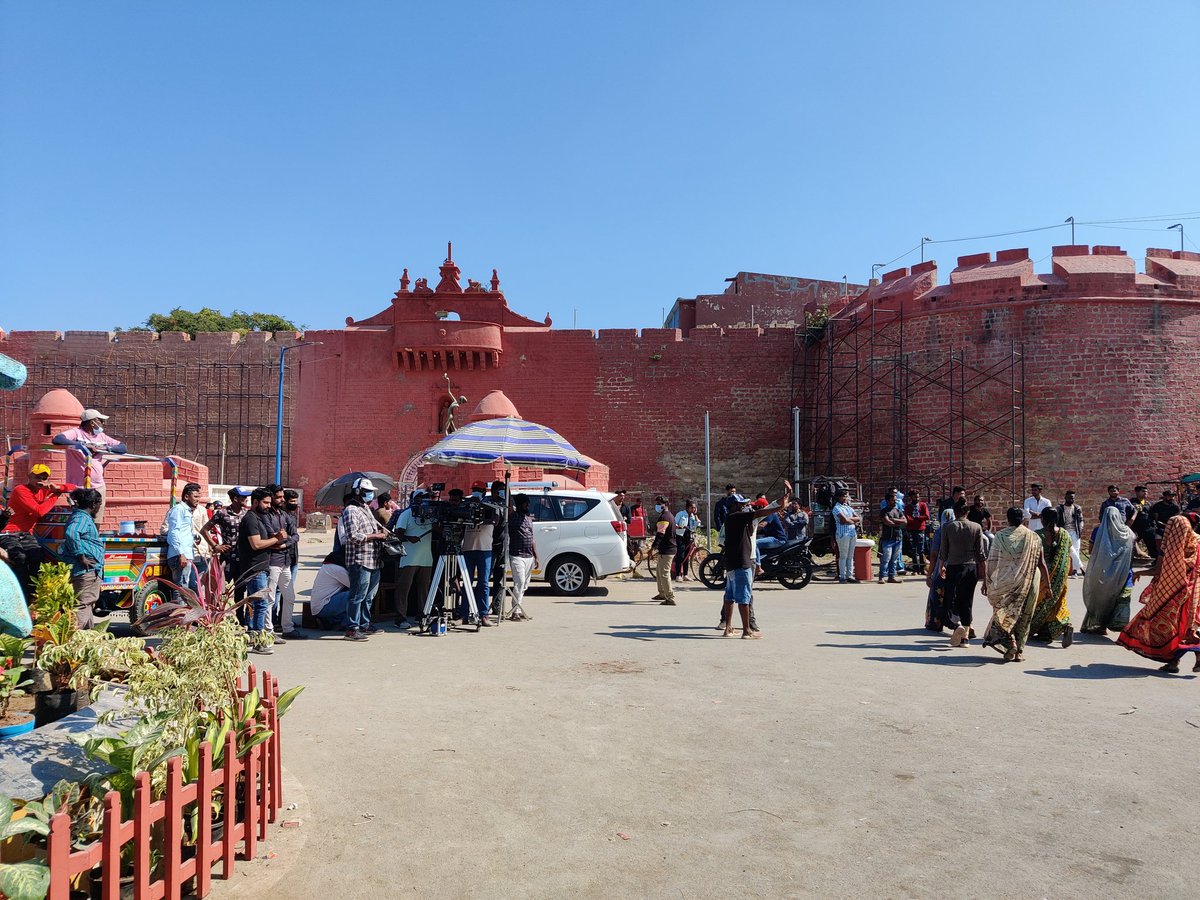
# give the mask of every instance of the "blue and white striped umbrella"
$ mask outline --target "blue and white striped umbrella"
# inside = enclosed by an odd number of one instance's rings
[[[511,464],[580,471],[590,468],[591,463],[576,449],[551,428],[517,418],[505,417],[470,423],[444,438],[424,455],[425,462],[445,465],[472,464],[484,464],[501,460]]]

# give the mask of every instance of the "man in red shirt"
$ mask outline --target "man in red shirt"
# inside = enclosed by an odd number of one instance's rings
[[[906,497],[906,531],[913,563],[913,569],[916,574],[925,574],[927,570],[926,545],[926,529],[930,516],[929,506],[922,500],[919,490],[912,490]]]
[[[57,503],[60,495],[73,489],[73,485],[54,486],[49,482],[50,470],[45,464],[36,464],[30,470],[28,483],[17,487],[13,491],[8,502],[12,515],[0,536],[0,547],[6,551],[9,563],[27,597],[31,597],[32,581],[46,555],[31,533],[36,522]]]
[[[28,484],[16,486],[9,499],[9,507],[12,511],[12,515],[3,532],[31,532],[36,522],[56,504],[60,495],[74,489],[73,485],[52,485],[49,480],[51,473],[49,467],[44,464],[36,464],[30,469]]]

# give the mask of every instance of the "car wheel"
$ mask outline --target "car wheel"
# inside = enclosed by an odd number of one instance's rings
[[[721,554],[717,553],[711,553],[700,563],[699,573],[700,580],[710,589],[724,589],[726,577]]]
[[[134,595],[130,613],[131,627],[135,634],[141,635],[142,631],[138,624],[146,615],[171,599],[171,590],[165,583],[156,579],[152,579],[138,588]]]
[[[548,571],[548,581],[556,594],[567,596],[578,596],[583,594],[588,588],[591,578],[591,566],[583,557],[573,554],[556,559]]]

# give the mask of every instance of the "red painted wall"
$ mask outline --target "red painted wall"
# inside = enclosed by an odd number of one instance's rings
[[[358,467],[399,475],[409,457],[436,442],[448,371],[454,392],[469,397],[459,413],[461,420],[489,390],[502,390],[525,418],[552,426],[585,453],[610,467],[609,486],[682,496],[703,489],[703,411],[712,411],[713,485],[734,481],[746,491],[765,489],[780,477],[788,459],[793,341],[791,327],[695,327],[686,333],[676,329],[561,331],[510,311],[497,280],[460,289],[457,266],[447,259],[437,289],[405,279],[389,304],[343,329],[308,333],[303,338],[323,344],[290,352],[285,422],[291,424],[292,445],[285,449],[285,481],[312,490],[333,475]],[[936,262],[888,273],[881,284],[832,306],[843,317],[870,308],[904,311],[905,345],[915,367],[932,367],[953,348],[983,368],[1007,354],[1012,340],[1024,343],[1026,354],[1026,454],[1028,477],[1041,479],[1055,500],[1067,486],[1078,490],[1092,513],[1110,480],[1131,488],[1134,482],[1200,469],[1200,428],[1195,411],[1200,342],[1200,255],[1149,250],[1144,274],[1118,248],[1056,247],[1050,271],[1038,274],[1022,249],[962,258],[946,284],[938,284]],[[259,398],[251,410],[234,408],[206,386],[224,366],[256,366],[271,395],[277,354],[297,335],[205,335],[193,342],[179,336],[49,332],[2,335],[0,350],[30,365],[31,383],[16,395],[0,395],[4,429],[23,438],[29,408],[50,387],[68,386],[91,406],[121,405],[110,430],[137,451],[190,456],[216,472],[218,435],[230,434],[228,481],[267,481],[238,474],[235,461],[248,452],[265,459],[273,452],[275,403]],[[735,294],[717,294],[730,321],[750,320],[737,303],[767,294],[781,299],[775,312],[784,315],[810,304],[803,282],[792,300],[776,275]],[[911,418],[935,426],[946,409],[936,389],[921,388],[907,398]],[[914,475],[936,471],[943,461],[938,443],[913,431],[910,458]],[[177,393],[191,415],[175,430],[138,416],[139,403],[161,410]],[[185,382],[148,384],[147,366],[183,361],[193,366]],[[984,440],[972,450],[980,469],[995,468],[1004,442]],[[984,397],[973,413],[985,419],[1012,399],[1003,390]],[[78,384],[38,382],[38,373],[64,373]],[[438,319],[438,310],[455,311],[462,322]],[[252,435],[238,429],[246,419],[255,423]]]

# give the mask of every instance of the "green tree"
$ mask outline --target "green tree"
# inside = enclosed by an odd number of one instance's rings
[[[305,326],[298,326],[290,320],[275,314],[235,310],[228,315],[206,306],[195,312],[177,307],[166,314],[156,313],[150,315],[142,325],[127,329],[133,331],[174,332],[185,332],[193,336],[199,333],[215,332],[284,331],[303,331]]]

